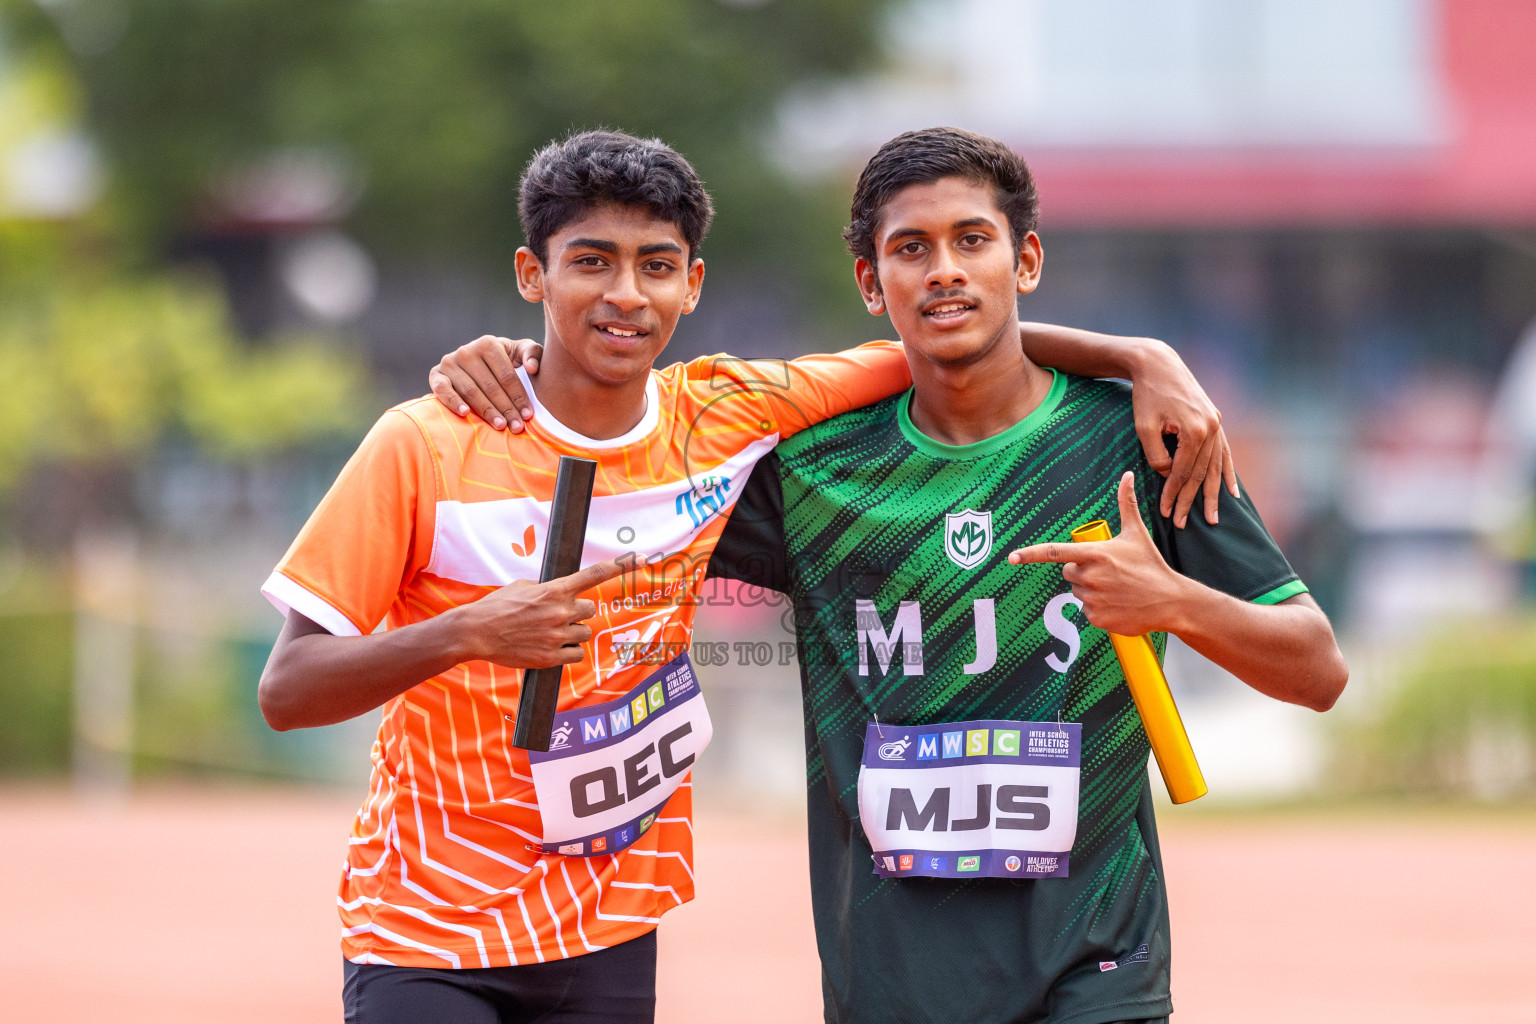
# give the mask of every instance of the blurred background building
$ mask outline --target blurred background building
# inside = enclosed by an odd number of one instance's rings
[[[511,285],[517,176],[534,147],[570,129],[606,125],[663,137],[694,160],[719,202],[704,304],[681,328],[672,353],[798,354],[889,333],[862,312],[838,235],[854,175],[872,150],[898,130],[948,122],[1007,139],[1038,175],[1047,273],[1023,316],[1170,341],[1221,405],[1246,485],[1344,638],[1355,672],[1345,704],[1327,718],[1265,701],[1177,646],[1170,665],[1215,796],[1254,800],[1331,792],[1426,792],[1504,801],[1536,792],[1536,623],[1529,611],[1536,554],[1536,6],[1523,0],[666,0],[638,6],[577,0],[555,5],[355,0],[0,0],[0,565],[0,773],[75,776],[99,793],[168,773],[343,781],[363,775],[371,721],[279,737],[260,724],[253,689],[279,621],[255,590],[375,414],[420,391],[436,355],[482,333],[538,334],[540,321]],[[782,604],[722,588],[700,617],[700,640],[770,645],[768,666],[743,645],[709,671],[719,736],[704,783],[798,799],[802,766],[795,668],[780,661]]]

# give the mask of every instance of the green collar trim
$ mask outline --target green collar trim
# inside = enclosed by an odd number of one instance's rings
[[[1067,381],[1065,376],[1052,368],[1048,368],[1054,377],[1047,395],[1035,409],[1021,421],[993,436],[968,445],[948,445],[932,439],[915,427],[910,417],[910,405],[913,393],[911,389],[902,395],[898,404],[898,423],[903,436],[919,451],[933,458],[948,460],[971,460],[990,456],[1025,439],[1041,427],[1057,409],[1064,393]]]

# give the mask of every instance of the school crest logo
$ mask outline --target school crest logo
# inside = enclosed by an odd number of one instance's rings
[[[991,512],[979,512],[968,509],[962,512],[947,514],[944,532],[944,547],[946,555],[961,569],[970,569],[981,563],[990,553],[992,545]]]

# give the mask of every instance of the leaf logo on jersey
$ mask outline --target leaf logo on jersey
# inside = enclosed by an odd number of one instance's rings
[[[536,542],[535,528],[530,524],[525,531],[522,545],[512,541],[510,547],[518,557],[529,557],[534,553]]]
[[[947,514],[944,530],[944,547],[946,555],[961,569],[970,569],[981,563],[990,553],[992,545],[991,513],[967,509],[963,512]]]

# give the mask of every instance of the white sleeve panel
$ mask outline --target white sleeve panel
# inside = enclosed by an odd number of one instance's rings
[[[279,572],[273,572],[262,586],[261,593],[285,616],[291,610],[297,611],[323,627],[332,634],[338,636],[359,636],[363,633],[350,619],[327,602]]]

